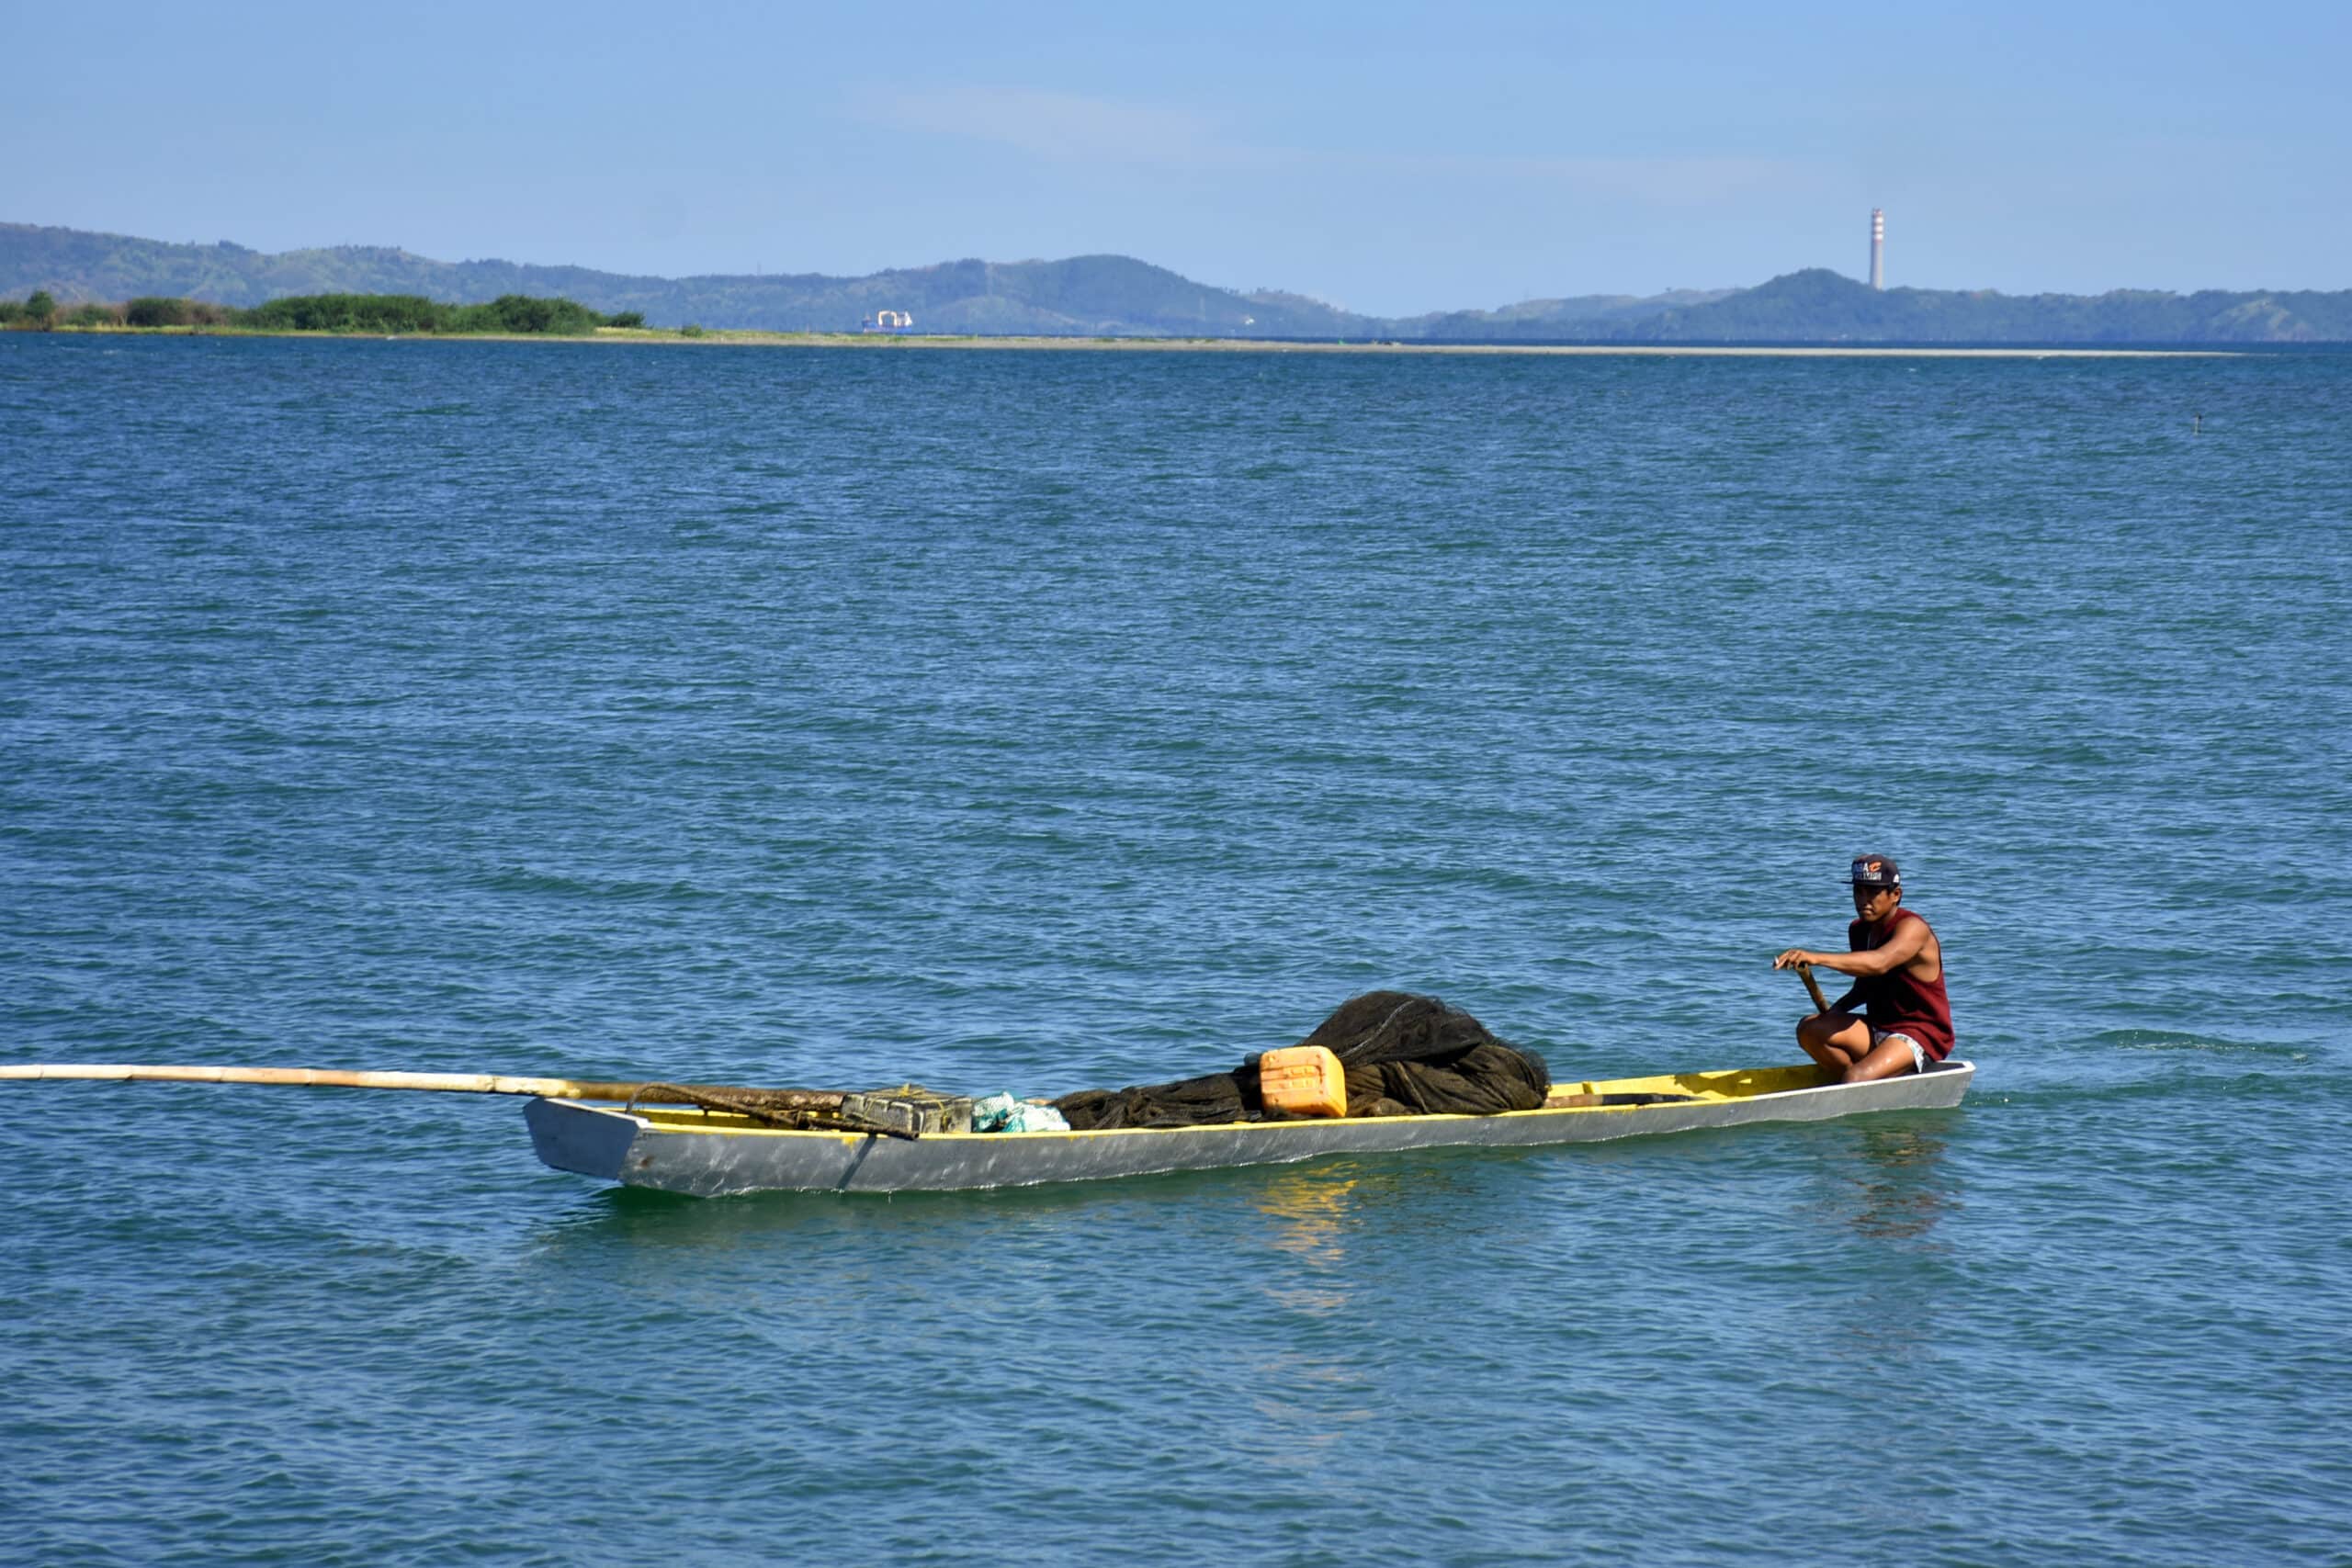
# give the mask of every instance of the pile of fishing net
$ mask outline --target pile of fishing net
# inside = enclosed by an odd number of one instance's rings
[[[1442,1113],[1485,1114],[1540,1108],[1551,1085],[1544,1061],[1496,1037],[1475,1018],[1434,998],[1394,991],[1374,991],[1346,1001],[1300,1043],[1330,1049],[1343,1068],[1349,1117]],[[1261,1100],[1259,1058],[1253,1056],[1230,1072],[1158,1085],[1079,1091],[1052,1102],[1074,1129],[1189,1126],[1280,1118]]]

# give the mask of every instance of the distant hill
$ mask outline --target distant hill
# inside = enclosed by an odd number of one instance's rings
[[[1594,337],[1668,343],[1812,342],[1936,344],[2274,344],[2352,341],[2352,291],[2256,293],[2118,290],[2096,296],[2008,296],[1991,291],[1879,290],[1826,269],[1807,269],[1722,298],[1591,327]]]
[[[2114,292],[2088,297],[1894,288],[1881,292],[1826,269],[1803,270],[1747,289],[1530,300],[1502,308],[1385,319],[1352,313],[1297,293],[1221,289],[1129,257],[1107,255],[1008,263],[966,260],[859,276],[714,275],[673,279],[489,260],[447,263],[386,247],[342,247],[264,254],[232,243],[180,244],[51,227],[0,222],[0,299],[44,289],[62,304],[164,294],[247,308],[287,296],[334,292],[413,294],[456,305],[513,294],[567,297],[601,312],[640,311],[652,325],[850,331],[878,310],[910,311],[918,331],[1006,334],[1375,339],[1500,342],[2234,344],[2352,342],[2352,292]]]
[[[352,246],[265,254],[224,241],[216,245],[178,244],[57,228],[0,223],[0,296],[18,298],[38,288],[64,303],[169,294],[248,308],[284,296],[333,292],[414,294],[451,304],[484,300],[506,294],[566,297],[605,312],[639,310],[653,324],[836,332],[854,329],[877,310],[910,311],[920,331],[996,333],[1342,337],[1370,335],[1380,324],[1297,295],[1241,296],[1127,257],[1100,256],[1001,264],[967,260],[849,278],[815,275],[715,275],[673,279],[490,260],[447,263],[393,248]]]

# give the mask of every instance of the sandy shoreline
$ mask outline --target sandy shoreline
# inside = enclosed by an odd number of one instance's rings
[[[2232,348],[1890,346],[1826,344],[1786,345],[1655,344],[1449,344],[1385,340],[1371,342],[1296,342],[1250,339],[918,335],[786,333],[742,329],[707,329],[693,336],[664,329],[598,328],[592,334],[452,333],[375,334],[177,326],[141,328],[113,326],[52,328],[56,333],[77,335],[153,335],[562,344],[603,343],[683,346],[722,345],[879,351],[967,350],[1171,353],[1183,352],[1336,355],[1713,357],[1862,357],[2034,359],[2152,358],[2231,356],[2243,351]]]

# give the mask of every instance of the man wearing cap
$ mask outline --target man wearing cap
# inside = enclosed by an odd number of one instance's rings
[[[1776,970],[1806,964],[1854,976],[1854,985],[1826,1011],[1805,1019],[1797,1027],[1798,1042],[1807,1054],[1841,1082],[1862,1082],[1925,1069],[1929,1062],[1944,1060],[1954,1045],[1939,939],[1923,918],[1902,907],[1902,876],[1893,858],[1876,854],[1856,857],[1851,865],[1852,899],[1857,918],[1849,927],[1849,952],[1832,953],[1791,948],[1773,960]]]

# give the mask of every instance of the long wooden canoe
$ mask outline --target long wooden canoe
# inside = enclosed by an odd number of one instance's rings
[[[551,1168],[630,1185],[707,1196],[771,1190],[894,1192],[1013,1186],[1304,1160],[1328,1156],[1464,1145],[1521,1146],[1594,1141],[1770,1122],[1817,1121],[1876,1111],[1949,1109],[1960,1103],[1973,1077],[1973,1063],[1948,1060],[1919,1073],[1857,1085],[1825,1085],[1813,1066],[1682,1074],[1555,1086],[1555,1100],[1620,1095],[1674,1097],[1643,1104],[1567,1104],[1498,1115],[1444,1115],[1252,1122],[1186,1128],[1042,1133],[929,1134],[910,1141],[855,1133],[780,1129],[721,1112],[645,1105],[634,1110],[572,1100],[536,1098],[525,1109],[537,1153]]]

